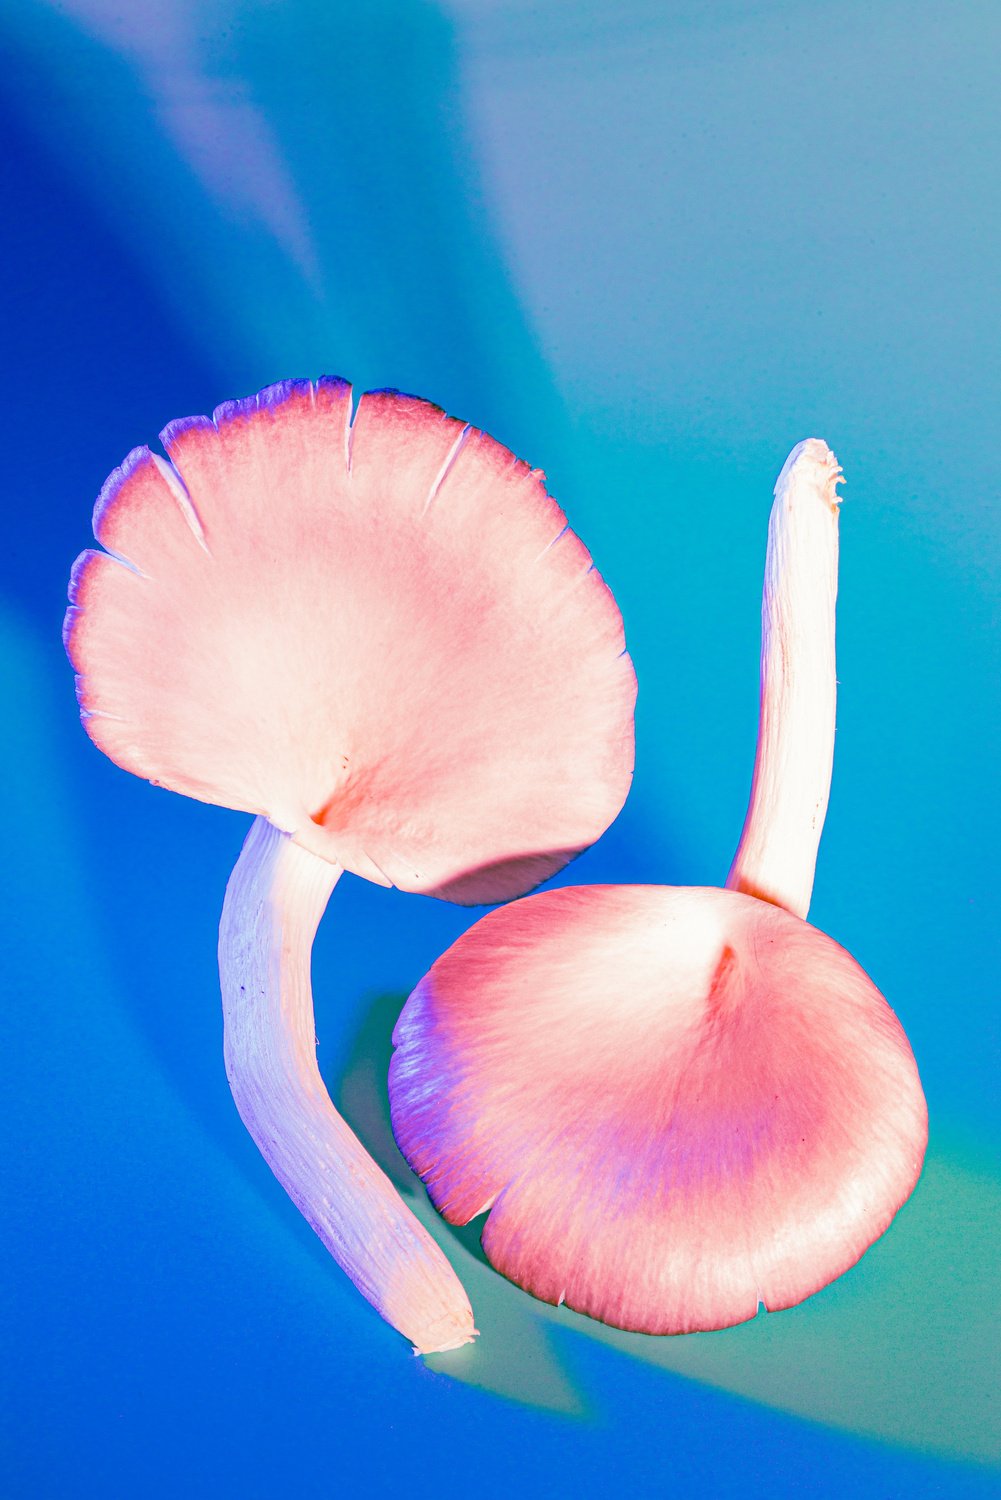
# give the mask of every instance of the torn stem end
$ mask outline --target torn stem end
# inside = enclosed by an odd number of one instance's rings
[[[818,846],[826,815],[832,774],[836,707],[835,622],[838,570],[839,466],[831,450],[820,439],[809,439],[794,448],[779,477],[770,518],[763,599],[759,733],[750,800],[743,833],[725,886],[768,900],[804,918],[809,910]]]

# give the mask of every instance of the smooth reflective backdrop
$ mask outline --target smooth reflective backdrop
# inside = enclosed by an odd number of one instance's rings
[[[997,1490],[999,1145],[997,953],[999,486],[993,439],[999,396],[997,7],[978,3],[550,3],[519,1],[18,0],[0,15],[5,557],[0,604],[4,1112],[5,1494],[24,1497],[433,1493],[985,1496]],[[68,574],[105,474],[166,423],[284,377],[326,373],[426,395],[540,465],[618,598],[640,682],[635,789],[613,830],[561,880],[720,883],[741,829],[756,736],[758,616],[770,487],[793,441],[823,435],[844,465],[836,771],[811,917],[858,957],[900,1015],[921,1067],[932,1119],[928,1166],[913,1200],[857,1268],[804,1306],[719,1334],[657,1340],[625,1335],[534,1303],[489,1271],[473,1228],[455,1233],[434,1220],[388,1133],[384,1088],[393,1019],[411,987],[475,914],[343,879],[322,927],[313,964],[321,1065],[334,1098],[437,1234],[469,1288],[483,1336],[474,1348],[421,1363],[355,1294],[273,1181],[239,1123],[223,1075],[215,945],[223,891],[248,820],[151,789],[104,762],[81,730],[59,637]]]

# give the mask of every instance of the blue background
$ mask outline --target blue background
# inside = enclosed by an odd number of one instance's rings
[[[21,1497],[437,1493],[980,1496],[998,1492],[998,1299],[997,900],[999,228],[999,7],[985,4],[639,0],[571,5],[510,0],[132,0],[35,0],[0,14],[4,564],[0,605],[4,1123],[4,1495]],[[268,1174],[233,1110],[222,1067],[214,944],[222,895],[247,819],[154,791],[105,762],[81,732],[59,634],[67,577],[104,475],[167,422],[287,376],[324,372],[425,394],[541,466],[618,598],[640,682],[635,790],[617,824],[565,879],[720,883],[740,830],[755,743],[760,582],[771,484],[796,439],[823,435],[844,464],[836,774],[811,918],[856,953],[902,1018],[923,1072],[933,1126],[926,1173],[912,1201],[855,1270],[802,1307],[723,1333],[663,1341],[619,1334],[531,1302],[484,1266],[472,1232],[434,1228],[469,1288],[483,1336],[473,1349],[421,1363],[355,1294]],[[313,963],[321,1064],[335,1099],[431,1224],[387,1131],[383,1094],[390,1028],[404,996],[471,914],[343,879],[321,930]]]

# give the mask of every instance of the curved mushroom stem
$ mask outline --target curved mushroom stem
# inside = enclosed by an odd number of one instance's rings
[[[471,1309],[462,1286],[439,1247],[403,1203],[394,1187],[333,1107],[317,1067],[309,957],[319,920],[342,870],[298,846],[263,817],[255,819],[227,887],[220,929],[219,958],[225,1027],[226,1070],[239,1113],[272,1170],[330,1252],[377,1311],[422,1353],[458,1348],[476,1336]]]
[[[838,560],[839,465],[827,445],[814,437],[795,446],[778,477],[770,519],[763,598],[759,734],[750,800],[738,849],[726,881],[727,888],[759,897],[805,918],[810,904],[818,846],[826,814],[833,761],[836,701],[835,630]]]

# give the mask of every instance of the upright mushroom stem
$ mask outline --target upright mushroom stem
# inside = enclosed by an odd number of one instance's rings
[[[826,814],[832,773],[836,706],[835,623],[838,565],[838,519],[840,467],[827,445],[814,437],[795,446],[777,480],[769,527],[763,599],[759,736],[748,812],[726,886],[784,907],[804,919],[809,911],[818,846]]]
[[[458,1347],[475,1337],[472,1314],[465,1292],[440,1249],[403,1203],[396,1190],[333,1107],[317,1067],[309,957],[317,926],[342,870],[302,848],[260,816],[252,826],[227,887],[220,929],[219,958],[225,1028],[224,1048],[227,1073],[239,1113],[277,1178],[351,1280],[387,1322],[408,1337],[421,1354]]]

